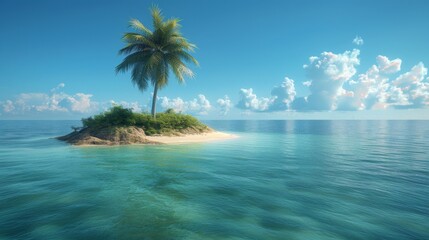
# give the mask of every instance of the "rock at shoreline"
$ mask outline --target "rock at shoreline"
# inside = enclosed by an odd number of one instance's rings
[[[146,135],[143,129],[136,127],[105,127],[105,128],[94,130],[87,128],[77,131],[76,131],[64,136],[58,137],[56,138],[74,145],[112,145],[135,144],[146,144],[151,142],[146,139]]]

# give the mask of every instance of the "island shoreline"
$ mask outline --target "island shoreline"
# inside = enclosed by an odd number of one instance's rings
[[[174,112],[173,110],[168,110],[163,113],[158,113],[156,118],[146,113],[135,113],[130,109],[123,108],[122,106],[114,106],[109,110],[92,117],[82,119],[82,127],[71,127],[74,131],[66,135],[55,138],[73,145],[105,145],[109,146],[122,145],[147,144],[176,144],[206,142],[235,138],[235,136],[230,134],[219,132],[202,123],[192,116]]]
[[[56,137],[55,139],[66,142],[74,146],[82,147],[86,147],[99,146],[97,147],[105,146],[110,147],[108,146],[153,145],[176,145],[198,143],[202,143],[222,141],[234,139],[238,138],[239,136],[234,134],[211,130],[206,132],[186,134],[174,135],[145,135],[143,130],[142,132],[133,130],[133,131],[138,134],[138,141],[123,141],[116,139],[100,139],[95,137],[88,134],[84,131],[75,132],[62,136]],[[134,129],[139,129],[137,128],[131,128]]]
[[[146,136],[146,140],[147,139],[151,142],[162,144],[175,144],[173,145],[182,144],[196,143],[213,142],[234,139],[235,139],[239,137],[238,135],[227,133],[216,131],[211,131],[213,132],[209,132],[198,134],[187,134],[180,136]]]

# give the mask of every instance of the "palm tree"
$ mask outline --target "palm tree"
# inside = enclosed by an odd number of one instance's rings
[[[125,72],[132,68],[131,80],[141,91],[145,91],[151,83],[154,88],[151,113],[154,118],[156,117],[156,103],[158,90],[161,89],[167,85],[170,72],[172,72],[180,83],[184,83],[184,76],[193,77],[193,73],[186,65],[186,63],[193,63],[198,65],[197,60],[188,53],[193,52],[196,46],[183,37],[180,31],[179,19],[174,18],[165,21],[160,9],[156,7],[152,7],[151,12],[153,19],[153,32],[144,26],[139,20],[135,19],[130,21],[130,26],[137,32],[129,32],[124,34],[123,39],[127,45],[124,48],[120,49],[119,54],[127,55],[121,63],[116,68],[116,73]]]

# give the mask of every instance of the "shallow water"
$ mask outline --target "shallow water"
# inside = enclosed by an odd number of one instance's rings
[[[69,132],[72,125],[78,125],[77,121],[0,121],[0,239],[303,239],[429,239],[429,121],[207,121],[211,128],[236,134],[241,138],[219,142],[179,145],[98,147],[74,147],[51,138]]]

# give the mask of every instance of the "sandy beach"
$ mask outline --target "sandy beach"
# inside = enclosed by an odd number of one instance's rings
[[[224,140],[237,138],[239,136],[235,135],[221,132],[209,132],[211,133],[197,134],[193,134],[181,136],[148,136],[146,137],[149,141],[161,143],[166,144],[179,144],[190,143],[207,142]]]

